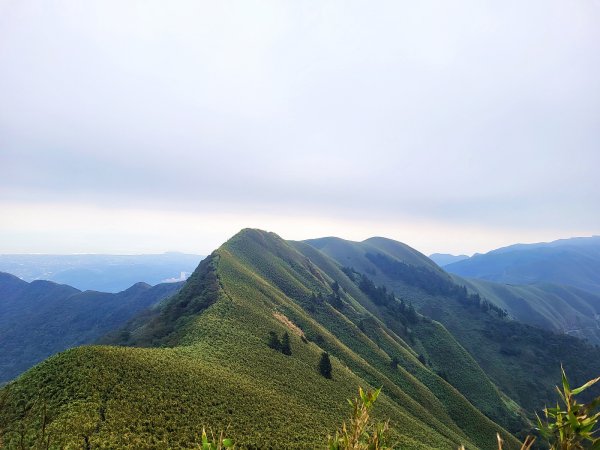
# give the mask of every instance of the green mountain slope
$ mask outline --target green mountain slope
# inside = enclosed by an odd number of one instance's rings
[[[361,273],[374,274],[377,270],[375,264],[364,257],[366,252],[377,254],[386,254],[413,266],[422,266],[441,273],[445,273],[433,261],[414,249],[400,242],[385,238],[379,237],[370,238],[362,242],[356,242],[344,240],[336,237],[329,237],[307,240],[304,242],[321,251],[343,266],[353,267]]]
[[[320,240],[320,248],[343,265],[351,265],[359,272],[365,273],[378,284],[383,285],[404,299],[413,303],[418,311],[442,323],[475,360],[502,392],[530,412],[544,404],[554,400],[554,384],[560,376],[559,370],[561,362],[577,382],[584,382],[600,373],[600,350],[573,337],[556,334],[504,318],[503,310],[485,301],[485,295],[475,295],[457,285],[452,277],[438,268],[433,270],[426,262],[414,264],[408,260],[404,249],[394,254],[388,245],[385,251],[374,251],[370,243],[347,242],[335,239],[335,252],[331,252],[329,245]]]
[[[522,322],[585,339],[595,344],[600,344],[600,296],[570,286],[553,284],[509,285],[477,279],[466,279],[455,276],[458,283],[466,286],[480,293],[488,299],[507,311],[510,316]]]
[[[0,384],[13,378],[40,361],[55,353],[71,347],[94,342],[109,331],[124,326],[127,321],[146,308],[175,293],[183,283],[163,284],[152,287],[144,283],[138,283],[126,290],[116,294],[91,291],[82,292],[70,286],[40,280],[28,283],[12,275],[0,272]]]
[[[503,434],[510,448],[516,447],[516,440],[476,409],[460,392],[420,361],[413,347],[383,322],[372,301],[327,257],[306,245],[305,250],[314,254],[314,260],[286,241],[273,234],[255,230],[243,230],[202,262],[181,291],[159,309],[131,323],[114,341],[136,346],[151,345],[161,348],[85,347],[59,354],[27,372],[0,392],[5,398],[0,420],[8,446],[17,444],[22,427],[29,442],[39,439],[44,406],[51,419],[47,429],[56,448],[69,444],[111,448],[139,448],[192,447],[202,426],[224,429],[244,448],[322,448],[326,437],[348,413],[346,399],[354,396],[357,386],[383,386],[383,393],[374,414],[390,418],[395,437],[403,448],[455,448],[462,442],[469,448],[493,448],[496,430]],[[292,353],[291,357],[267,346],[268,333],[289,333]],[[326,379],[315,369],[323,351],[330,352],[333,365],[333,379]],[[442,326],[430,321],[422,325],[433,333],[444,333]]]
[[[514,431],[519,430],[523,425],[521,421],[514,413],[513,405],[507,405],[496,387],[489,379],[473,358],[439,322],[428,320],[408,320],[397,309],[381,303],[361,290],[356,283],[340,274],[340,268],[324,255],[306,243],[291,242],[299,251],[316,263],[332,278],[341,281],[342,287],[354,297],[360,300],[362,305],[385,324],[391,330],[405,341],[410,351],[425,360],[430,370],[440,375],[458,390],[481,411],[498,423]],[[357,272],[349,275],[355,280],[360,279]],[[375,341],[382,347],[382,339],[375,337]],[[395,356],[394,351],[387,351],[391,358]],[[372,269],[369,262],[365,262],[368,271]],[[351,282],[346,284],[345,279]]]

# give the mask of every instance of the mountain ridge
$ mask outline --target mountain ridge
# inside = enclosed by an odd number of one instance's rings
[[[504,310],[480,295],[475,287],[464,286],[420,252],[390,239],[372,238],[359,243],[332,238],[304,241],[286,241],[274,233],[244,228],[202,261],[178,293],[130,321],[125,327],[104,337],[102,346],[77,347],[52,357],[30,370],[2,390],[7,407],[0,413],[0,430],[13,428],[28,407],[33,419],[44,412],[34,405],[46,405],[52,418],[49,428],[60,446],[89,445],[120,448],[195,447],[201,427],[225,430],[243,448],[302,448],[320,446],[346,415],[345,402],[360,385],[364,388],[384,387],[375,416],[390,418],[393,437],[404,448],[495,448],[495,434],[500,431],[508,449],[518,448],[518,442],[508,429],[522,437],[528,431],[527,417],[552,397],[561,359],[575,384],[586,381],[600,370],[600,351],[574,338],[559,335],[510,320]],[[291,347],[291,356],[268,346],[269,337],[286,335]],[[325,351],[331,357],[333,379],[321,377],[316,364]],[[27,439],[40,439],[36,420],[28,421]],[[583,354],[592,359],[586,367],[575,365]],[[148,287],[140,283],[130,289],[143,292]]]
[[[481,413],[452,386],[421,362],[409,345],[362,305],[370,302],[342,271],[324,255],[314,261],[274,234],[246,228],[230,239],[201,264],[180,292],[161,306],[155,315],[140,323],[132,322],[127,330],[128,344],[159,344],[160,348],[118,347],[82,347],[57,356],[28,372],[16,382],[19,388],[10,401],[16,401],[48,374],[58,372],[64,378],[64,369],[85,358],[110,369],[99,381],[83,387],[78,380],[82,369],[74,370],[75,378],[63,379],[61,386],[81,392],[93,411],[103,407],[104,414],[86,437],[92,442],[115,446],[124,420],[137,431],[132,436],[145,446],[154,439],[171,446],[191,446],[190,426],[223,426],[227,420],[232,424],[228,433],[245,448],[302,448],[323,444],[325,437],[345,415],[345,398],[351,397],[357,386],[384,386],[381,406],[394,425],[395,436],[405,448],[454,447],[462,443],[470,447],[493,448],[496,430],[503,434],[509,448],[516,448],[517,442],[512,436]],[[52,409],[63,411],[53,423],[66,429],[82,417],[69,393],[53,401]],[[267,337],[271,330],[279,334],[288,331],[292,347],[292,356],[286,356],[267,347]],[[330,353],[333,366],[333,380],[324,379],[315,368],[322,351]],[[164,412],[162,418],[153,421],[152,433],[142,431],[147,408]],[[180,414],[174,416],[164,402],[177,402]],[[66,430],[63,443],[82,438]],[[397,366],[391,365],[390,352],[398,358]],[[230,381],[248,389],[232,389]],[[111,402],[102,406],[103,396],[109,396]],[[176,427],[177,433],[165,433],[168,428]],[[269,430],[267,435],[259,434],[258,429]],[[213,392],[213,400],[206,397],[206,392]],[[101,394],[108,388],[112,394]],[[144,392],[153,392],[151,399]]]

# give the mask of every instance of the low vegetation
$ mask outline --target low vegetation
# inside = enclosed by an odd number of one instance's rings
[[[218,438],[215,437],[214,433],[211,432],[211,441],[208,437],[205,429],[203,428],[201,439],[201,442],[199,446],[201,450],[213,450],[234,449],[235,447],[232,439],[224,437],[224,432],[221,432]]]
[[[561,367],[562,379],[562,389],[556,387],[560,400],[554,408],[544,408],[545,421],[538,417],[536,430],[543,440],[540,447],[552,450],[581,450],[586,449],[595,450],[600,448],[600,396],[586,403],[580,403],[575,397],[600,381],[600,377],[591,380],[580,387],[572,389],[565,372]],[[333,437],[329,436],[327,450],[386,450],[395,447],[389,443],[389,422],[374,421],[370,416],[370,412],[382,389],[365,392],[359,387],[359,394],[357,398],[349,402],[353,409],[350,419],[342,424]],[[536,436],[528,435],[521,445],[519,450],[530,450],[536,442]],[[498,450],[504,449],[504,441],[500,434],[496,434]],[[460,445],[459,450],[465,450],[464,445]]]
[[[562,370],[562,391],[557,387],[562,405],[558,402],[556,408],[544,408],[545,420],[539,418],[537,431],[544,441],[541,447],[553,450],[595,450],[600,448],[600,439],[598,425],[600,421],[600,396],[585,404],[579,403],[574,397],[600,381],[600,377],[591,380],[578,388],[572,389],[563,368]],[[333,436],[328,435],[326,450],[390,450],[396,447],[391,438],[389,421],[376,421],[371,416],[371,411],[381,392],[381,388],[365,391],[359,386],[357,398],[348,401],[352,409],[350,418],[342,423]],[[36,408],[32,407],[22,417],[22,421],[15,431],[8,432],[0,427],[0,447],[4,448],[4,439],[8,437],[8,442],[16,444],[15,448],[33,448],[50,449],[54,435],[49,430],[50,418],[47,412],[47,405],[44,400],[37,408],[39,415],[36,425],[39,429],[36,440],[32,441],[30,437],[31,433],[27,428],[28,422],[35,420]],[[214,450],[235,449],[234,441],[222,431],[216,436],[212,430],[210,440],[204,427],[197,443],[192,445],[203,450]],[[83,449],[93,448],[90,433],[92,423],[82,429]],[[529,435],[521,445],[519,450],[530,450],[536,442],[536,437]],[[498,450],[503,450],[505,441],[498,432],[496,435]],[[0,412],[4,406],[9,390],[4,390],[0,399]],[[458,450],[465,450],[465,445],[460,445]]]

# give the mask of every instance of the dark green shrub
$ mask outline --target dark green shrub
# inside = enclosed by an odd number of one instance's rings
[[[282,346],[282,344],[279,338],[275,332],[274,331],[270,331],[269,333],[268,344],[269,347],[278,351],[280,351]]]
[[[323,352],[320,359],[318,367],[320,374],[326,378],[331,379],[332,377],[332,367],[329,356],[327,352]]]
[[[281,344],[281,352],[286,355],[290,356],[292,353],[291,349],[289,336],[288,332],[285,332],[282,339]]]

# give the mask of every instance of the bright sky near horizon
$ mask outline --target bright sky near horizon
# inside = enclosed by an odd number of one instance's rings
[[[596,0],[532,1],[260,1],[58,1],[0,0],[0,253],[150,253],[175,250],[205,255],[243,227],[265,228],[291,240],[333,235],[358,241],[376,235],[398,239],[424,252],[474,253],[518,242],[535,242],[600,233],[600,2]]]

